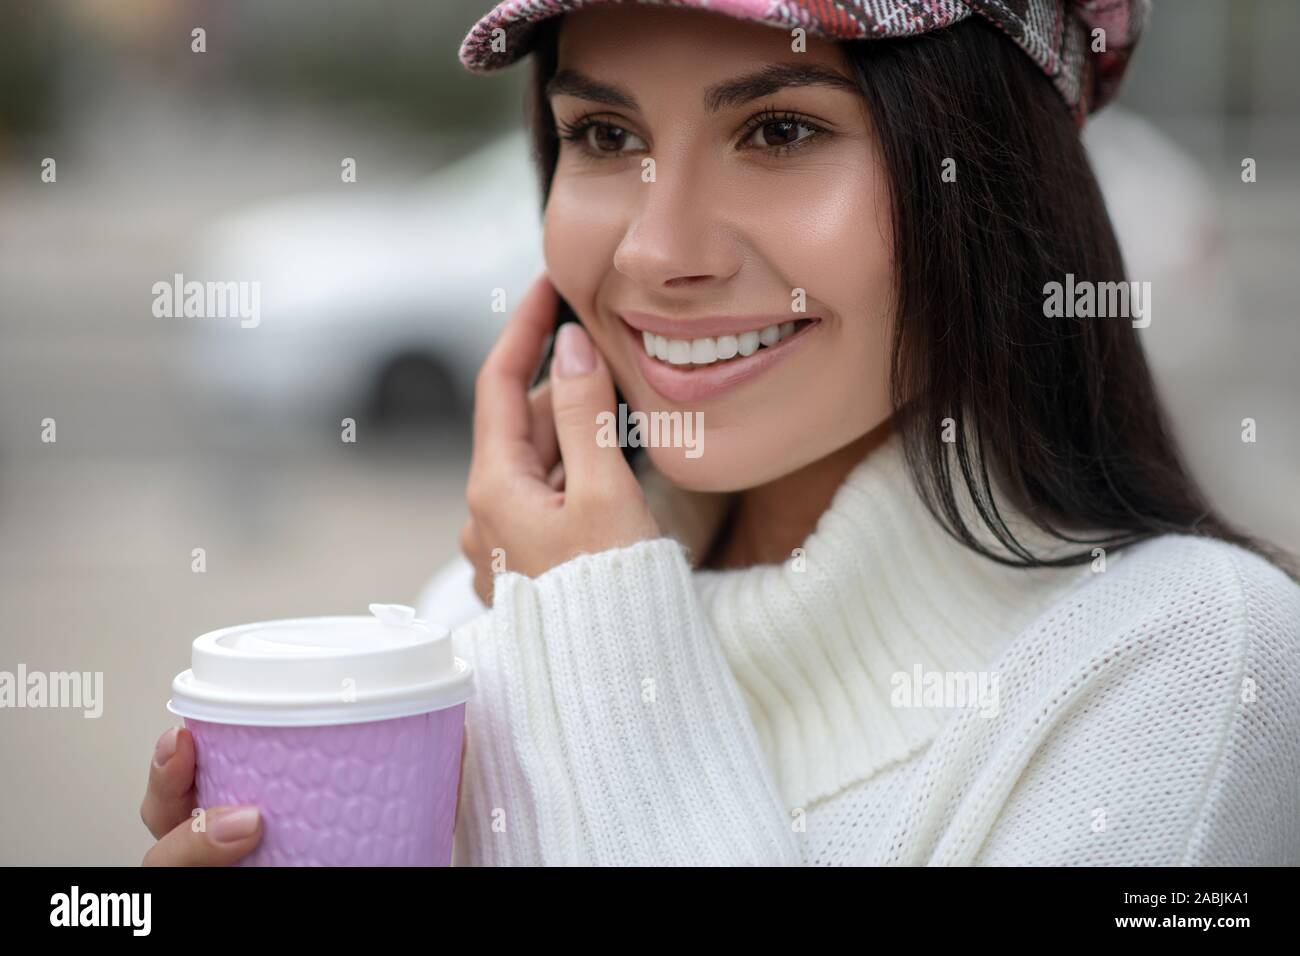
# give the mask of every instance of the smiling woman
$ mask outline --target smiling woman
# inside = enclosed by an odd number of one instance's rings
[[[1081,122],[1112,96],[1145,15],[1145,2],[846,0],[845,4],[732,2],[652,4],[508,1],[477,23],[460,51],[470,69],[491,70],[532,54],[531,125],[543,194],[546,267],[479,374],[463,559],[429,584],[421,613],[454,628],[457,652],[476,667],[455,848],[457,863],[1194,864],[1300,862],[1300,592],[1283,555],[1215,515],[1182,465],[1130,316],[1083,316],[1044,308],[1052,282],[1126,282],[1121,253],[1078,135]],[[655,441],[632,464],[597,436],[618,403],[645,415],[699,416],[707,454]],[[558,322],[550,378],[529,388]]]

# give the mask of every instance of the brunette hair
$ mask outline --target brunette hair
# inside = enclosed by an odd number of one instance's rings
[[[1025,567],[1086,564],[1097,546],[1113,551],[1167,532],[1214,537],[1264,556],[1300,582],[1292,555],[1232,527],[1211,508],[1182,460],[1134,327],[1124,318],[1049,318],[1044,315],[1045,283],[1064,281],[1067,274],[1096,283],[1126,280],[1119,244],[1074,121],[1050,81],[1019,49],[978,17],[948,28],[908,38],[840,42],[846,61],[861,88],[888,171],[892,204],[897,318],[891,350],[890,395],[910,474],[928,510],[956,540],[999,563]],[[559,17],[539,23],[526,114],[544,209],[558,160],[559,140],[544,88],[556,69]],[[1020,509],[1051,537],[1084,547],[1050,557],[1031,553],[1007,527],[993,499],[989,466]],[[987,549],[967,525],[953,485],[958,472],[982,522],[1011,556]],[[955,160],[956,181],[940,182],[946,160]],[[1073,536],[1083,529],[1106,530],[1101,537]],[[938,440],[943,426],[953,440]]]

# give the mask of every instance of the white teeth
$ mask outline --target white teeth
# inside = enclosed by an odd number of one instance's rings
[[[746,357],[754,354],[761,346],[770,347],[794,333],[796,324],[793,320],[738,334],[694,339],[673,339],[646,331],[643,332],[643,342],[647,355],[674,365],[707,365],[731,359],[737,356]]]
[[[717,360],[716,346],[713,337],[693,340],[691,346],[691,361],[695,364],[711,364]]]
[[[691,342],[684,340],[673,339],[668,341],[668,363],[676,365],[690,364],[691,360],[691,355],[692,347]]]

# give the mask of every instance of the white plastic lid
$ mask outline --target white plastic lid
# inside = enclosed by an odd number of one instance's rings
[[[370,604],[371,615],[299,618],[240,625],[206,633],[193,641],[192,667],[174,678],[168,709],[179,716],[221,723],[268,726],[317,726],[373,721],[424,713],[465,702],[474,692],[469,663],[453,656],[449,630],[415,618],[415,609],[402,605]]]

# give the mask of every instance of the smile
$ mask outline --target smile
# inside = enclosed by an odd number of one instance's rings
[[[628,313],[620,316],[629,330],[636,361],[647,383],[664,398],[677,403],[697,402],[716,396],[753,378],[796,349],[821,324],[818,316],[781,321],[779,316],[726,317],[722,316],[688,320],[662,318],[642,313]]]
[[[761,348],[769,348],[788,338],[809,321],[803,319],[765,326],[760,330],[750,330],[738,334],[690,339],[670,338],[647,331],[642,332],[644,349],[647,355],[676,366],[705,366],[734,359],[738,356],[745,358],[751,356]]]

